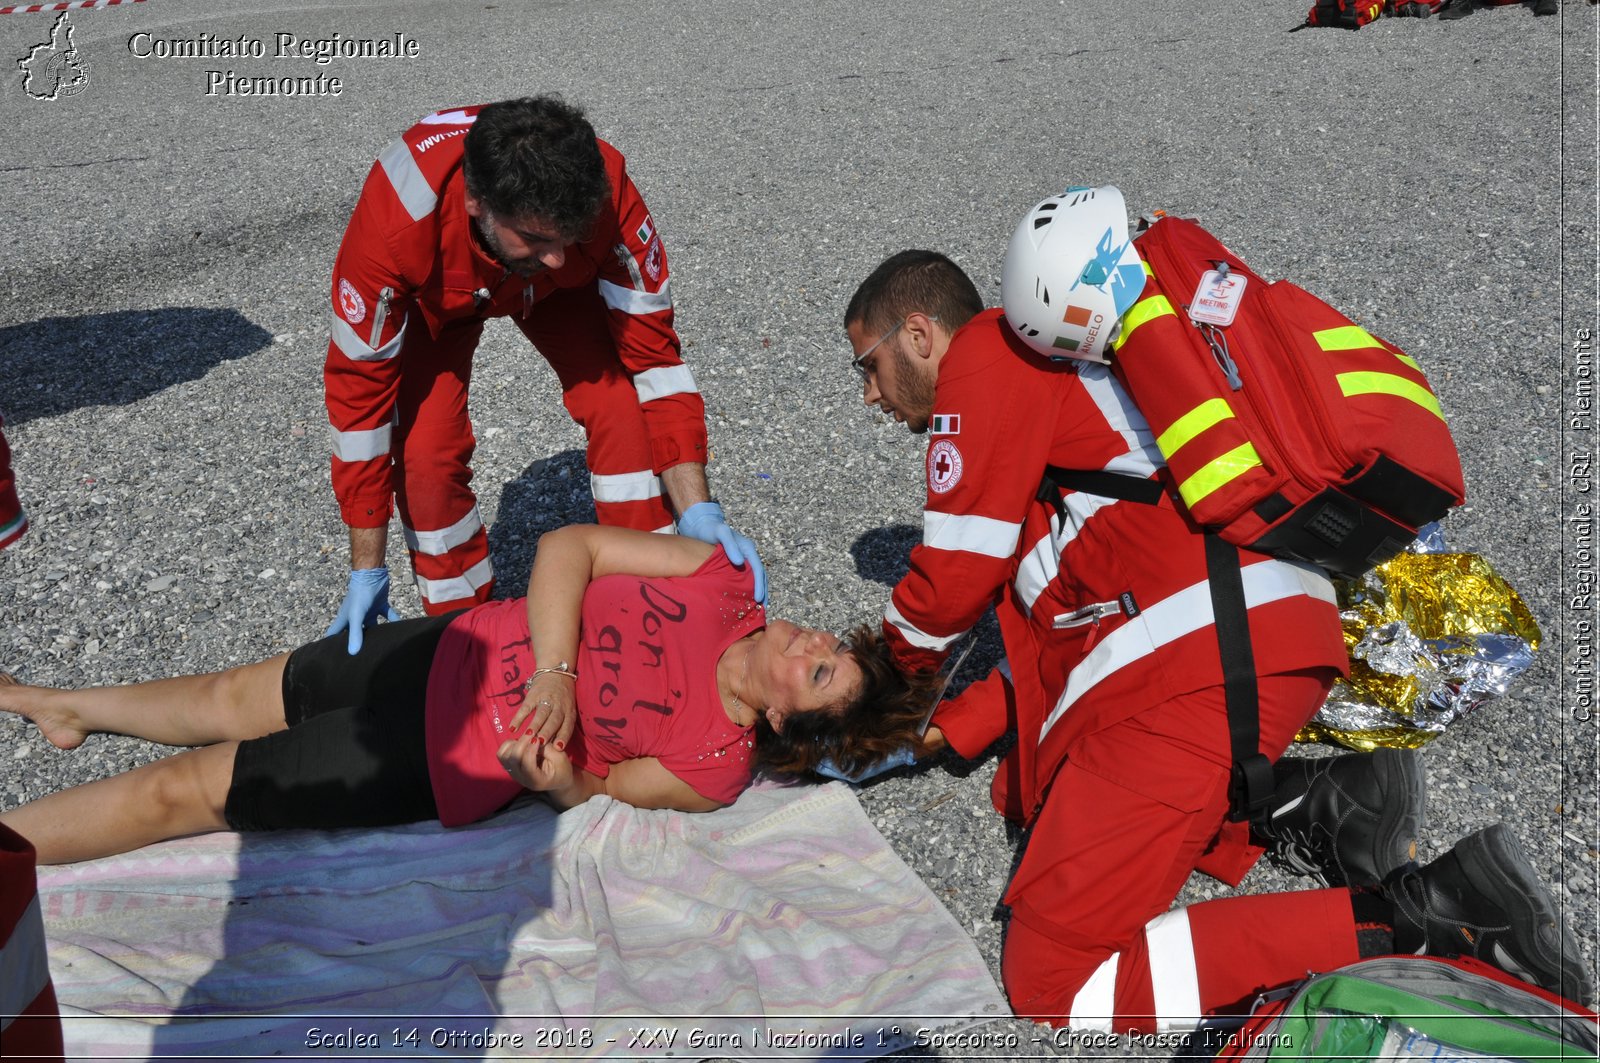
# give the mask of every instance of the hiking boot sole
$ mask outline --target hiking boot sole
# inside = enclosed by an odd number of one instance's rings
[[[1515,956],[1495,940],[1485,950],[1463,930],[1463,952],[1489,962],[1515,976],[1588,1006],[1593,1000],[1594,988],[1573,936],[1565,926],[1553,897],[1539,878],[1515,834],[1501,822],[1458,841],[1452,852],[1465,879],[1479,894],[1498,903],[1506,914],[1511,939],[1519,945]]]

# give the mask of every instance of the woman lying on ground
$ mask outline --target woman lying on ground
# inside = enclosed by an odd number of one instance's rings
[[[26,716],[55,746],[71,750],[94,731],[125,734],[171,745],[201,746],[102,780],[65,790],[0,814],[0,820],[35,844],[40,863],[67,863],[123,852],[169,838],[218,830],[362,827],[438,819],[449,827],[487,817],[529,788],[562,810],[602,793],[635,806],[705,812],[735,800],[757,766],[784,773],[804,773],[824,758],[846,765],[868,763],[915,739],[932,690],[894,670],[876,633],[860,627],[849,640],[766,617],[751,596],[751,575],[699,540],[594,526],[570,526],[542,536],[525,600],[491,602],[454,614],[378,625],[352,659],[342,635],[229,671],[76,692],[23,686],[0,673],[0,709]]]

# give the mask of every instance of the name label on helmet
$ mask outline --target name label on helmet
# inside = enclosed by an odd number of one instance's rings
[[[1235,318],[1247,284],[1247,277],[1238,274],[1216,270],[1209,270],[1203,274],[1189,307],[1189,315],[1192,321],[1225,327],[1231,324]]]

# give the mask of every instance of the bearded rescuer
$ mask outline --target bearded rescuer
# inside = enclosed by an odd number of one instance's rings
[[[966,273],[938,252],[904,251],[883,262],[859,287],[844,317],[865,401],[928,437],[924,534],[885,612],[884,631],[902,668],[934,669],[991,604],[997,611],[1007,662],[938,708],[927,736],[972,759],[1013,727],[1018,739],[993,780],[996,809],[1031,832],[1004,898],[1011,912],[1001,964],[1006,990],[1017,1013],[1061,1026],[1142,1031],[1185,1029],[1207,1014],[1245,1009],[1259,991],[1378,952],[1470,953],[1581,1000],[1591,991],[1570,934],[1562,935],[1553,904],[1511,834],[1499,825],[1470,836],[1426,867],[1415,864],[1425,794],[1415,751],[1277,760],[1347,665],[1332,587],[1320,568],[1238,551],[1259,708],[1259,751],[1274,762],[1269,819],[1254,825],[1228,818],[1232,755],[1221,658],[1209,594],[1206,535],[1165,493],[1149,504],[1095,491],[1097,474],[1159,481],[1165,464],[1142,415],[1104,364],[1050,359],[983,303]],[[1024,221],[1005,263],[1005,287],[1021,279],[1060,295],[1082,277],[1103,286],[1102,323],[1141,328],[1131,308],[1145,282],[1119,192],[1107,188],[1075,207],[1064,199]],[[1235,885],[1265,850],[1332,886],[1328,889],[1228,898],[1168,911],[1194,869]],[[1067,267],[1037,260],[1034,237],[1052,224],[1082,251]],[[1041,486],[1047,465],[1090,472],[1074,489]],[[1083,273],[1104,252],[1103,231],[1120,232],[1126,258]],[[1102,350],[1113,329],[1073,339]]]

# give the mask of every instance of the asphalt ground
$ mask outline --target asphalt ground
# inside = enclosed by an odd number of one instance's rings
[[[1308,0],[1196,5],[1175,0],[979,3],[550,2],[298,4],[154,0],[69,14],[84,80],[52,101],[29,98],[15,62],[49,37],[55,14],[0,15],[0,168],[8,204],[0,219],[0,402],[32,531],[0,560],[0,665],[28,682],[72,687],[218,669],[289,649],[322,632],[344,591],[345,539],[331,495],[321,381],[330,264],[366,169],[393,133],[435,108],[555,90],[581,105],[625,155],[668,246],[681,337],[709,410],[714,487],[735,524],[756,538],[772,578],[773,614],[837,628],[878,616],[920,530],[922,441],[863,409],[839,321],[854,286],[885,255],[911,245],[949,252],[997,303],[1000,262],[1012,225],[1036,200],[1069,184],[1117,183],[1132,207],[1198,216],[1265,275],[1291,277],[1414,355],[1429,373],[1463,454],[1471,498],[1446,524],[1454,547],[1484,553],[1525,597],[1547,635],[1536,664],[1515,687],[1428,747],[1430,854],[1496,819],[1511,823],[1563,906],[1591,968],[1596,957],[1597,829],[1593,584],[1591,350],[1596,321],[1596,8],[1571,0],[1551,19],[1511,6],[1452,22],[1384,19],[1361,30],[1292,32]],[[578,432],[560,408],[553,375],[509,325],[490,325],[475,365],[476,481],[504,595],[522,586],[539,532],[590,516]],[[987,803],[994,755],[903,772],[862,788],[860,798],[886,837],[944,901],[998,972],[1001,896],[1017,844]],[[94,737],[72,754],[51,749],[30,725],[0,719],[0,808],[143,762],[166,751],[133,739]],[[305,38],[412,36],[420,54],[411,60],[273,58],[278,32]],[[242,36],[265,43],[263,59],[139,58],[129,44],[142,31],[157,39]],[[208,69],[249,77],[339,77],[341,93],[296,98],[207,95]],[[1125,1054],[1131,1047],[1056,1046],[1026,1022],[988,1028],[1022,1055]],[[1261,866],[1243,889],[1270,892],[1308,883]],[[1190,902],[1229,892],[1197,877],[1181,897]],[[401,579],[394,604],[417,616],[416,594]]]

